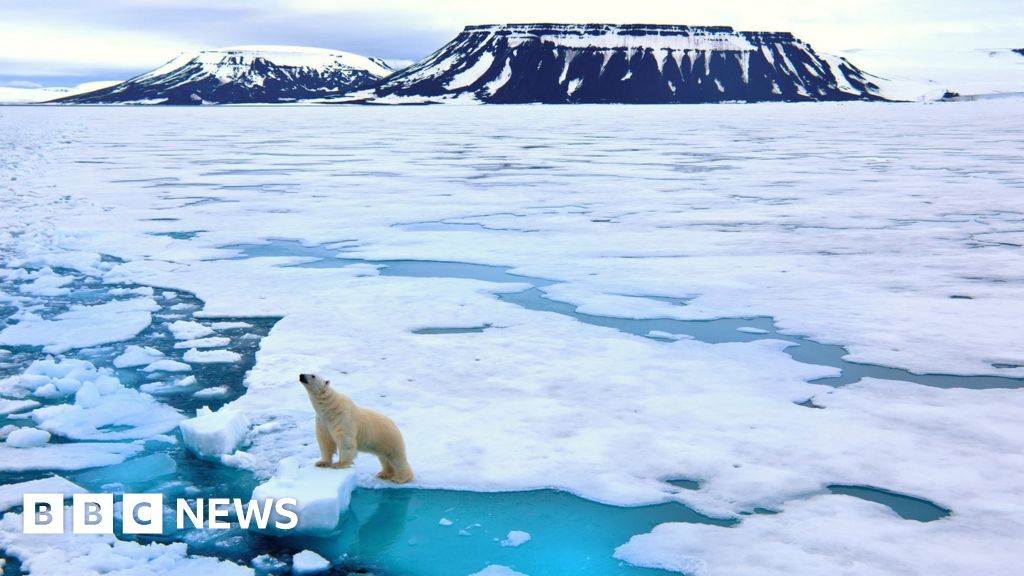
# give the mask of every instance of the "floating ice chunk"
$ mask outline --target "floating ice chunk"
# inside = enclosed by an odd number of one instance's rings
[[[224,409],[214,412],[206,408],[199,408],[196,417],[182,421],[179,425],[183,440],[187,447],[196,455],[202,457],[215,457],[228,454],[235,451],[245,438],[249,429],[249,422],[245,415],[233,409]]]
[[[119,300],[97,305],[77,306],[49,321],[31,313],[26,314],[19,322],[0,331],[0,345],[42,346],[46,353],[61,353],[71,350],[127,340],[136,336],[151,324],[151,312],[157,308],[156,303],[147,297],[128,300]]]
[[[144,372],[153,372],[157,371],[170,372],[187,372],[191,371],[191,366],[185,363],[168,359],[159,360],[150,364],[144,368]]]
[[[193,375],[170,382],[164,382],[160,381],[147,383],[139,386],[139,390],[148,394],[157,395],[161,395],[178,393],[192,387],[196,384],[196,380]]]
[[[51,493],[63,493],[67,499],[73,494],[88,492],[84,489],[60,476],[54,476],[46,478],[0,486],[0,513],[22,504],[24,494]]]
[[[230,389],[226,386],[217,386],[199,390],[194,393],[192,397],[199,398],[220,398],[226,396],[230,393]]]
[[[66,286],[74,281],[74,276],[65,276],[55,273],[51,268],[47,267],[40,270],[35,274],[35,280],[19,287],[19,292],[41,296],[57,296],[69,293],[71,291]]]
[[[474,573],[468,576],[529,576],[503,565],[490,565],[482,570]]]
[[[191,363],[231,363],[241,361],[241,354],[227,350],[217,350],[201,351],[194,348],[184,354],[184,360]]]
[[[309,463],[300,464],[296,457],[287,457],[279,463],[277,474],[269,480],[255,488],[252,495],[252,500],[263,501],[269,499],[293,498],[297,500],[296,510],[299,518],[296,527],[285,532],[289,534],[329,534],[337,528],[350,504],[351,494],[356,484],[356,473],[352,468],[344,469],[318,468]],[[280,518],[274,511],[267,529],[272,530],[276,522],[287,522],[287,518]]]
[[[447,518],[442,517],[439,521],[438,524],[442,526],[451,526],[453,523],[453,521]]]
[[[0,398],[0,415],[7,415],[25,411],[39,406],[40,404],[33,400],[12,400]]]
[[[531,540],[531,536],[528,532],[513,530],[508,533],[505,539],[504,539],[499,543],[504,547],[517,547]]]
[[[769,331],[764,329],[753,327],[746,326],[737,328],[735,329],[739,332],[753,334],[766,334],[770,333]]]
[[[0,441],[4,441],[10,433],[19,428],[18,426],[11,424],[0,427]]]
[[[189,309],[194,307],[194,305],[186,302],[180,302],[182,303],[175,304],[170,307],[171,310],[184,310]]]
[[[0,381],[0,391],[20,395],[27,391],[39,397],[51,399],[62,398],[77,392],[84,382],[110,377],[110,375],[99,371],[91,362],[74,359],[56,360],[51,357],[33,362],[21,375]]]
[[[136,390],[124,387],[117,378],[112,376],[106,368],[98,372],[99,376],[90,381],[84,382],[76,393],[74,403],[48,406],[36,409],[31,414],[32,419],[43,429],[73,439],[101,439],[105,440],[140,439],[164,433],[174,429],[181,417],[177,411]]]
[[[143,545],[137,542],[117,540],[113,534],[73,534],[69,528],[65,533],[45,536],[22,533],[22,514],[7,513],[0,521],[0,548],[4,549],[7,555],[17,557],[33,575],[77,574],[86,575],[106,574],[120,576],[179,576],[183,574],[201,574],[205,576],[253,576],[254,570],[230,562],[207,557],[189,556],[186,542],[168,544],[152,543]],[[64,507],[65,526],[72,526],[71,507]]]
[[[5,445],[15,448],[30,448],[42,446],[50,442],[51,435],[48,431],[27,427],[19,428],[9,433],[5,441]]]
[[[118,464],[143,449],[141,443],[104,443],[81,442],[69,444],[48,444],[42,447],[19,449],[0,444],[0,470],[5,471],[49,470],[74,470]]]
[[[330,566],[330,562],[326,559],[318,554],[310,550],[305,550],[293,556],[292,563],[292,573],[297,575],[304,574],[312,574],[326,571]]]
[[[252,559],[252,566],[259,572],[265,574],[279,574],[285,572],[288,567],[287,563],[279,559],[268,554],[263,554]]]
[[[172,333],[176,340],[191,340],[208,336],[214,333],[212,329],[198,322],[179,320],[168,325],[168,328]]]
[[[122,354],[115,358],[113,362],[114,366],[118,368],[124,368],[148,365],[164,357],[163,353],[156,349],[151,347],[144,347],[136,345],[129,345]]]
[[[692,336],[684,334],[677,334],[669,332],[657,330],[653,330],[648,332],[646,336],[650,338],[669,340],[676,340],[693,339]]]
[[[168,300],[172,300],[178,297],[178,293],[171,291],[165,291],[161,292],[161,297]]]
[[[224,337],[207,337],[196,339],[183,341],[175,343],[174,347],[178,349],[191,348],[216,348],[226,346],[230,343],[230,338]]]
[[[219,331],[225,330],[246,329],[253,327],[250,323],[234,321],[236,322],[216,322],[211,325],[212,328]]]

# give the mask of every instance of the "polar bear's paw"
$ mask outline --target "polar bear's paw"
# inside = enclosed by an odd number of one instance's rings
[[[337,469],[342,469],[351,467],[353,461],[348,461],[346,462],[339,462],[332,464],[328,464],[329,467]]]
[[[317,467],[331,467],[331,462],[328,460],[320,460],[315,463],[316,468]]]

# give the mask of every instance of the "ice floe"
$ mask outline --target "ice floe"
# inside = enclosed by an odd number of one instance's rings
[[[236,410],[230,409],[224,409],[214,412],[207,408],[200,408],[194,418],[180,422],[179,427],[185,445],[198,456],[205,457],[215,457],[232,453],[244,441],[249,430],[250,423],[244,414]]]

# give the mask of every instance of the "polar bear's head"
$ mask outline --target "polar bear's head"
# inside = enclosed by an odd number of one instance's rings
[[[330,381],[322,378],[314,374],[308,374],[304,373],[299,375],[299,380],[310,392],[318,392],[324,390],[330,385]]]

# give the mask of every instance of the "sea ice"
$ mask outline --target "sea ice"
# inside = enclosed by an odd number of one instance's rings
[[[215,387],[204,388],[193,393],[193,397],[198,398],[220,398],[228,395],[231,392],[227,386],[213,386]]]
[[[517,547],[531,540],[531,536],[528,532],[512,530],[508,533],[505,539],[501,540],[500,544],[505,547]]]
[[[168,359],[163,359],[151,363],[144,368],[144,372],[154,372],[158,371],[165,372],[188,372],[192,370],[191,365],[181,362]]]
[[[164,357],[164,354],[155,348],[135,345],[129,345],[122,354],[115,358],[113,362],[114,366],[118,368],[124,368],[142,366],[148,365]]]
[[[176,340],[191,340],[200,338],[211,335],[215,332],[209,327],[194,321],[189,321],[179,320],[168,325],[168,328],[172,333]]]
[[[183,357],[186,362],[203,364],[206,363],[233,363],[241,360],[241,354],[227,350],[198,350],[194,348],[186,352]]]
[[[208,337],[182,341],[175,343],[174,347],[178,349],[197,348],[214,348],[226,346],[230,343],[230,338],[222,337]]]
[[[39,402],[32,400],[13,400],[0,398],[0,416],[22,412],[40,406]]]
[[[32,411],[31,416],[39,427],[56,434],[72,439],[109,440],[140,439],[173,430],[181,418],[180,414],[172,408],[157,401],[147,394],[123,386],[118,379],[110,374],[108,368],[97,371],[98,377],[82,382],[76,393],[74,403],[45,406]]]
[[[118,464],[144,449],[140,443],[90,442],[79,442],[75,443],[57,444],[51,443],[41,447],[29,448],[12,448],[0,443],[0,471],[57,470],[77,470]]]
[[[62,353],[70,350],[126,340],[135,337],[151,324],[151,312],[158,308],[155,302],[147,297],[127,300],[117,300],[102,304],[87,306],[73,306],[70,311],[61,314],[51,321],[30,313],[25,315],[19,322],[0,331],[0,345],[42,346],[46,353]]]
[[[109,574],[119,576],[179,576],[183,574],[201,574],[205,576],[252,576],[255,572],[250,568],[213,558],[188,555],[187,545],[183,543],[162,544],[158,543],[142,544],[137,542],[117,540],[113,534],[77,534],[67,530],[62,534],[42,536],[22,533],[22,514],[8,513],[0,521],[0,546],[8,555],[20,558],[24,571],[37,575],[53,575],[64,574],[87,575]],[[72,526],[71,507],[64,507],[65,526]]]
[[[313,574],[326,571],[330,566],[330,562],[318,554],[310,550],[303,550],[292,557],[292,573],[297,575],[306,574]]]
[[[67,499],[73,494],[86,492],[86,490],[60,476],[52,476],[50,477],[5,485],[0,485],[0,513],[22,504],[24,494],[53,493],[63,493]]]
[[[514,570],[504,565],[489,565],[483,569],[468,576],[528,576],[528,575]]]
[[[232,453],[243,442],[249,429],[249,421],[243,413],[232,409],[224,409],[214,412],[206,408],[199,408],[196,417],[182,421],[179,425],[183,441],[190,450],[198,456],[211,458]]]
[[[356,473],[352,468],[344,469],[321,468],[313,466],[311,462],[302,462],[297,456],[280,460],[277,474],[266,482],[256,487],[252,495],[252,500],[263,501],[268,499],[295,498],[297,502],[298,523],[295,528],[288,530],[287,534],[325,535],[335,531],[342,520],[351,500],[351,494],[356,485]],[[272,516],[267,530],[272,531],[275,522],[287,520],[279,517],[275,512]]]
[[[9,433],[5,441],[6,446],[17,448],[32,448],[46,445],[50,441],[51,435],[48,431],[27,427],[22,427]]]

